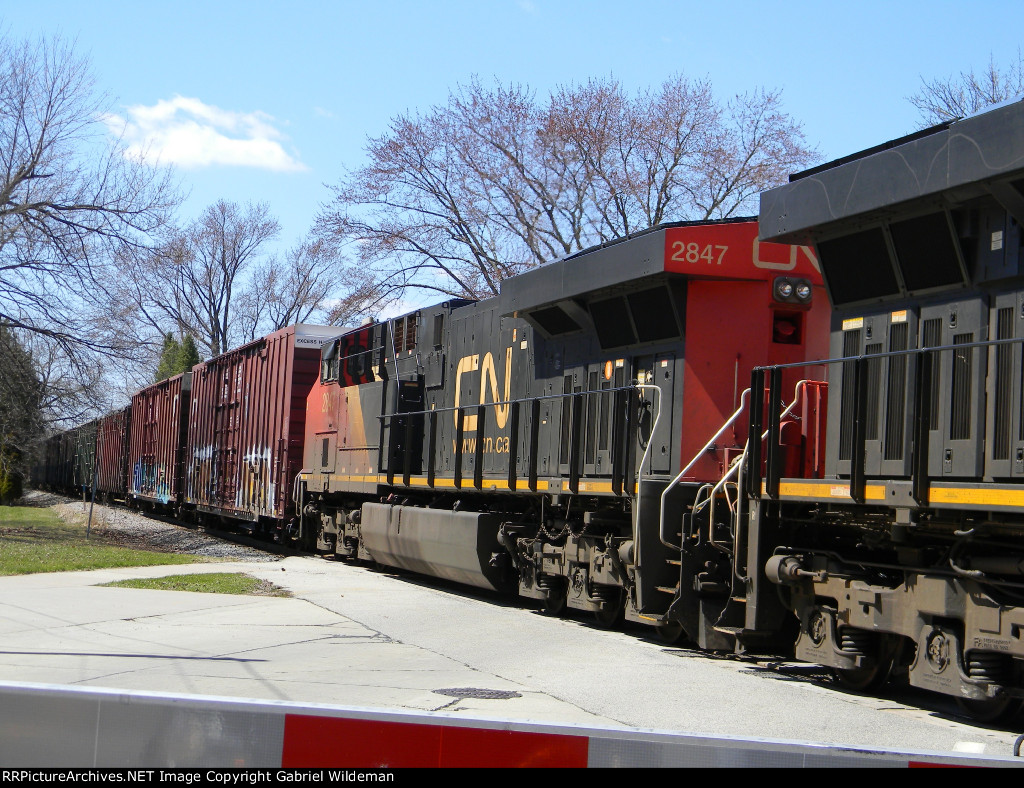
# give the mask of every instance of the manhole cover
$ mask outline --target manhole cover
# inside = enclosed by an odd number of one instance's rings
[[[520,693],[514,691],[478,688],[447,688],[432,691],[436,694],[459,698],[488,699],[508,699],[521,697]]]

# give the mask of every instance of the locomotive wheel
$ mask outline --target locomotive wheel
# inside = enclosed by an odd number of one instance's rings
[[[957,705],[964,717],[983,723],[993,723],[1010,721],[1019,714],[1024,704],[1024,700],[1007,696],[993,699],[979,700],[972,700],[960,698],[956,699]]]
[[[842,669],[834,668],[833,672],[839,684],[848,689],[860,692],[872,692],[878,690],[888,682],[894,666],[894,656],[880,654],[874,666],[863,668]]]
[[[598,626],[605,629],[611,629],[617,627],[624,619],[625,608],[623,595],[621,593],[615,601],[610,601],[604,608],[593,611],[595,621]]]
[[[565,585],[557,585],[547,590],[542,605],[542,611],[545,616],[557,617],[563,615],[567,607],[567,597]]]
[[[684,639],[685,635],[682,625],[674,621],[670,621],[657,625],[655,628],[657,639],[662,643],[668,645],[673,645],[679,643]]]
[[[882,635],[874,649],[875,665],[868,667],[846,669],[834,668],[833,672],[839,684],[848,689],[860,692],[872,692],[878,690],[888,682],[900,653],[900,641],[896,639]]]
[[[869,668],[840,669],[836,667],[833,672],[839,684],[848,689],[860,692],[870,692],[881,688],[888,680],[893,664],[884,660]]]

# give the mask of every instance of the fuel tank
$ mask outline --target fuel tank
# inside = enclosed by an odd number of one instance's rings
[[[498,514],[467,512],[372,503],[362,505],[360,533],[361,548],[379,563],[468,585],[500,591],[509,591],[516,588],[510,573],[505,570],[507,555],[496,539],[502,519]]]

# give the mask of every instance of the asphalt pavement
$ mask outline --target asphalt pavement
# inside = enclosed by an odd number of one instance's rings
[[[432,711],[469,717],[648,729],[832,743],[849,746],[1010,755],[1017,731],[966,724],[935,703],[865,697],[841,691],[821,679],[820,668],[717,659],[661,644],[639,633],[600,630],[584,619],[551,619],[517,603],[468,590],[313,557],[291,557],[275,563],[228,562],[0,577],[0,680],[228,697],[322,703],[377,709]],[[126,578],[223,571],[245,572],[291,590],[293,598],[226,595],[100,587],[102,583]]]

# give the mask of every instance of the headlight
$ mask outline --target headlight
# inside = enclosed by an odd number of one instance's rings
[[[783,276],[775,278],[773,282],[773,297],[775,301],[794,304],[809,305],[813,297],[812,283],[808,279]]]

